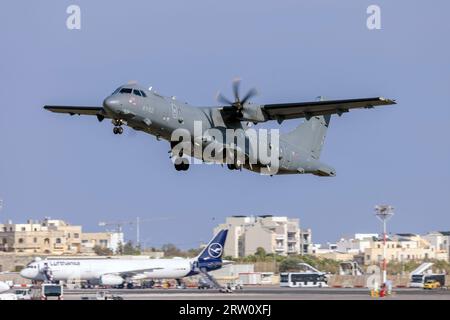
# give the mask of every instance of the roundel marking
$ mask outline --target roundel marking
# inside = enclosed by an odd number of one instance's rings
[[[219,243],[212,243],[209,247],[208,249],[208,253],[211,257],[216,258],[220,257],[222,253],[223,249],[222,245]]]

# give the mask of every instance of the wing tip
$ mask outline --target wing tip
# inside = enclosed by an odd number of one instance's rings
[[[380,97],[377,99],[387,105],[393,105],[397,104],[397,103],[396,99],[392,99],[381,97]]]

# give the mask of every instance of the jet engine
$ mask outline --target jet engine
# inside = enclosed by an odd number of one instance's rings
[[[102,275],[100,279],[100,284],[103,285],[113,286],[120,285],[124,283],[124,279],[120,276],[116,275]]]

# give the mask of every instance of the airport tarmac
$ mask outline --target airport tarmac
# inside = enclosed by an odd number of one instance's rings
[[[368,289],[360,288],[299,288],[259,287],[248,287],[241,290],[237,290],[232,293],[221,293],[216,290],[211,289],[207,290],[191,289],[121,289],[107,290],[112,294],[120,296],[125,300],[450,300],[450,290],[438,290],[428,291],[421,289],[411,289],[403,288],[394,290],[392,295],[382,298],[372,298]],[[81,290],[65,290],[64,296],[65,300],[78,300],[84,297],[95,298],[97,290],[89,289]]]

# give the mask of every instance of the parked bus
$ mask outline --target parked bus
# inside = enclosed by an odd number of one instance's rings
[[[280,287],[307,287],[311,288],[316,287],[327,287],[327,278],[325,273],[315,272],[290,272],[286,273],[280,273]]]

